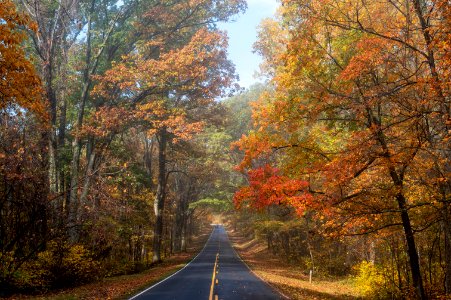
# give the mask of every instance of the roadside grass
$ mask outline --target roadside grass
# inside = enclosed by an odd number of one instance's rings
[[[250,240],[243,237],[239,233],[228,230],[229,238],[237,252],[255,274],[268,283],[284,295],[291,299],[320,299],[331,300],[354,299],[364,299],[358,290],[352,278],[328,279],[313,277],[312,283],[309,283],[309,279],[307,275],[303,274],[302,270],[290,264],[269,252],[264,243],[256,239]]]
[[[106,278],[100,281],[76,287],[65,289],[52,291],[42,295],[13,295],[7,299],[22,300],[34,299],[41,300],[92,300],[96,299],[109,300],[120,300],[127,299],[145,289],[171,275],[182,268],[193,259],[202,248],[208,238],[210,232],[197,236],[193,241],[191,247],[187,249],[187,253],[176,254],[166,259],[161,263],[154,266],[149,269],[139,273],[128,275],[124,275]]]

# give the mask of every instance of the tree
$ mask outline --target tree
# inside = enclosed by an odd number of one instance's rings
[[[46,116],[45,105],[41,93],[41,82],[35,71],[34,66],[26,56],[22,46],[26,36],[26,30],[36,30],[36,26],[27,15],[18,13],[13,2],[8,0],[1,3],[0,8],[0,37],[2,41],[0,45],[0,59],[1,65],[0,69],[1,85],[1,95],[0,110],[11,109],[15,110],[17,105],[42,118]]]
[[[438,212],[448,210],[437,204],[439,189],[437,184],[427,184],[429,193],[417,194],[427,174],[435,173],[434,180],[443,180],[444,171],[433,171],[435,165],[449,165],[449,151],[441,151],[449,133],[444,122],[449,116],[446,94],[440,86],[446,62],[440,48],[432,46],[428,27],[437,26],[437,35],[444,19],[432,3],[428,9],[417,1],[405,1],[397,5],[392,2],[370,3],[331,1],[312,2],[307,5],[297,1],[284,1],[283,21],[290,34],[281,64],[276,57],[268,56],[267,60],[277,67],[275,73],[276,93],[262,98],[254,113],[257,129],[237,143],[246,154],[240,168],[248,170],[249,178],[266,163],[277,165],[289,180],[302,179],[309,182],[308,189],[297,189],[297,196],[307,192],[314,196],[302,198],[290,204],[296,208],[315,209],[331,219],[325,224],[342,229],[341,233],[354,235],[385,231],[389,228],[402,228],[410,261],[411,274],[417,298],[426,298],[414,233],[431,226],[438,220],[445,219]],[[251,183],[237,194],[238,202],[254,199]],[[265,204],[280,193],[286,194],[283,188],[260,197],[259,203]],[[292,197],[289,193],[282,197],[288,201]],[[430,12],[428,21],[424,16],[426,11]],[[265,181],[271,185],[271,175]],[[446,196],[447,187],[440,190]],[[444,68],[433,67],[442,63]],[[262,42],[256,46],[271,44]]]
[[[48,101],[48,105],[27,102],[15,94],[3,102],[0,133],[2,140],[0,177],[4,179],[0,187],[2,198],[2,255],[8,262],[8,283],[16,287],[35,289],[39,284],[54,287],[88,279],[76,273],[85,267],[101,265],[108,275],[136,271],[149,266],[150,248],[155,247],[154,261],[159,261],[167,254],[184,249],[197,217],[189,207],[189,203],[198,200],[203,191],[203,184],[210,184],[209,179],[196,160],[196,151],[191,149],[191,140],[209,124],[221,122],[223,108],[214,101],[235,89],[231,87],[235,79],[233,67],[226,57],[227,39],[225,33],[218,31],[215,22],[228,20],[231,16],[245,10],[245,1],[146,1],[48,1],[22,0],[17,5],[31,17],[17,22],[18,26],[11,33],[24,35],[26,28],[30,38],[12,50],[31,59],[42,79],[26,86],[37,93],[41,90]],[[83,254],[76,263],[80,269],[61,263],[78,251]],[[39,114],[48,117],[50,126],[37,128],[34,119]],[[7,78],[11,73],[2,75],[6,85],[26,79],[25,70],[20,77]],[[1,26],[7,28],[16,16],[7,11]],[[29,18],[36,24],[35,31],[25,25]],[[152,204],[157,215],[152,215]],[[63,274],[56,279],[54,273]]]
[[[36,30],[35,24],[31,22],[28,16],[17,12],[14,4],[10,1],[1,1],[0,6],[0,154],[0,257],[2,263],[0,270],[0,282],[2,292],[13,279],[15,272],[31,257],[44,247],[49,234],[47,230],[49,223],[49,207],[48,191],[46,179],[46,139],[41,133],[46,127],[47,123],[46,104],[42,92],[41,82],[35,71],[34,66],[23,49],[26,36],[26,30]]]
[[[172,50],[167,53],[160,53],[159,59],[143,60],[142,55],[130,58],[131,65],[119,64],[106,74],[105,81],[102,82],[102,90],[109,91],[114,90],[106,87],[110,84],[118,85],[122,84],[123,89],[127,83],[130,92],[138,93],[131,99],[132,103],[146,92],[148,104],[137,105],[137,115],[149,122],[149,129],[156,133],[158,144],[158,182],[155,205],[156,224],[154,236],[154,261],[161,261],[160,252],[164,204],[166,197],[167,171],[166,166],[167,143],[173,140],[190,138],[191,134],[196,132],[202,127],[202,120],[192,122],[186,117],[190,110],[198,110],[201,104],[205,105],[212,101],[214,96],[220,92],[221,87],[228,84],[229,78],[219,75],[219,73],[227,74],[229,66],[226,60],[224,49],[224,39],[221,35],[205,30],[200,30],[189,43],[180,49]],[[213,73],[217,74],[213,81],[208,78]],[[140,82],[139,86],[135,86],[135,82]],[[144,78],[136,78],[141,74]],[[208,49],[218,49],[213,52]],[[167,94],[170,96],[157,96]],[[154,77],[158,81],[153,81]],[[117,71],[122,70],[126,72]]]
[[[151,134],[155,134],[158,145],[158,174],[156,198],[154,207],[156,219],[154,234],[154,254],[153,261],[157,262],[161,261],[161,247],[163,224],[163,215],[167,183],[167,144],[178,139],[186,139],[200,130],[203,124],[202,111],[213,103],[215,97],[222,95],[231,84],[234,77],[232,65],[227,61],[226,54],[227,43],[224,34],[205,26],[220,20],[227,20],[229,16],[243,8],[243,2],[224,2],[217,6],[211,1],[200,1],[193,11],[190,4],[184,2],[176,3],[172,6],[159,6],[149,11],[147,17],[153,16],[153,26],[144,27],[148,19],[142,20],[142,37],[150,36],[153,38],[138,44],[137,52],[125,57],[122,62],[118,63],[102,77],[96,89],[99,96],[116,101],[125,97],[127,105],[141,113],[141,118],[148,122],[147,129]],[[174,15],[182,16],[181,21],[173,19]]]

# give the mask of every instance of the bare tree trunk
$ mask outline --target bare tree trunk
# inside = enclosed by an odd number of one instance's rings
[[[152,190],[154,189],[154,185],[152,175],[153,175],[152,156],[153,156],[155,143],[153,137],[150,141],[147,135],[145,137],[145,150],[143,160],[144,160],[144,164],[146,168],[147,175],[149,176],[149,185]]]
[[[95,161],[96,155],[95,151],[92,151],[89,156],[88,160],[88,164],[85,176],[84,184],[80,198],[80,202],[81,206],[87,205],[86,201],[90,186],[91,185],[94,167],[94,163]]]
[[[406,201],[403,194],[399,193],[396,197],[399,207],[401,211],[401,217],[407,244],[407,248],[408,252],[413,284],[416,290],[417,295],[419,299],[427,299],[423,286],[420,268],[419,258],[415,243],[414,234],[411,224],[406,205]]]
[[[451,220],[447,205],[445,203],[442,214],[443,216],[443,221],[441,222],[443,231],[444,231],[445,249],[445,254],[444,252],[445,260],[445,279],[444,283],[445,293],[447,294],[451,294],[451,226],[450,224]]]
[[[82,144],[79,134],[80,129],[82,128],[85,108],[86,103],[91,82],[90,78],[91,56],[92,16],[94,12],[94,7],[95,1],[91,1],[91,7],[88,14],[86,52],[86,64],[84,72],[83,81],[82,92],[79,105],[76,122],[74,129],[79,132],[75,132],[74,139],[72,145],[72,159],[70,177],[70,183],[69,206],[68,205],[69,213],[69,218],[68,222],[69,228],[69,237],[72,242],[76,242],[78,239],[78,235],[76,227],[78,216],[78,180],[80,156]]]
[[[175,217],[174,240],[174,251],[179,252],[183,251],[182,243],[183,235],[183,229],[185,222],[186,217],[185,213],[187,209],[187,203],[192,189],[190,183],[185,183],[181,178],[176,178],[178,194],[179,194],[179,200],[177,204]]]
[[[158,184],[155,202],[154,201],[155,224],[154,228],[153,251],[153,255],[152,262],[161,262],[161,251],[163,228],[163,217],[164,205],[166,197],[166,158],[167,136],[166,128],[163,127],[157,132],[159,145],[158,152]]]
[[[187,217],[185,213],[185,217],[183,219],[183,223],[181,235],[181,250],[182,252],[186,252],[187,250],[187,236],[186,238],[187,232]]]

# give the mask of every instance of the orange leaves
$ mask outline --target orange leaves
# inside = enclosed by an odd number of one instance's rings
[[[275,68],[268,70],[269,75],[273,75],[274,92],[263,96],[253,107],[255,130],[234,144],[244,152],[244,158],[239,166],[240,172],[268,161],[281,168],[288,177],[298,180],[308,179],[316,199],[297,199],[298,195],[287,195],[283,202],[299,207],[298,203],[309,203],[310,208],[317,208],[314,203],[323,202],[322,212],[327,208],[330,216],[348,218],[347,231],[353,227],[370,228],[375,224],[393,222],[393,211],[396,207],[395,195],[403,193],[412,204],[420,201],[421,195],[429,201],[438,195],[435,186],[442,185],[445,171],[441,166],[448,164],[449,151],[440,149],[449,149],[449,106],[446,100],[450,96],[449,29],[450,11],[448,2],[439,0],[427,4],[431,12],[425,16],[432,25],[422,32],[421,25],[410,4],[395,5],[390,1],[371,2],[315,0],[306,5],[301,1],[284,1],[281,8],[283,19],[277,24],[265,21],[266,28],[257,47],[265,54],[266,64]],[[250,177],[260,178],[260,185],[252,182],[237,194],[236,199],[248,199],[265,204],[277,202],[279,195],[269,193],[265,186],[268,182],[284,190],[282,186],[271,181],[272,176],[258,176],[257,170],[248,172]],[[281,43],[282,53],[271,52],[276,45],[277,38],[270,35],[287,31],[286,40]],[[427,193],[411,192],[428,189],[417,185],[425,185],[435,191]],[[435,41],[429,43],[426,37],[431,31]],[[435,60],[435,67],[430,70],[431,60]]]
[[[360,40],[357,44],[357,54],[353,56],[348,64],[345,69],[341,72],[340,77],[346,80],[353,80],[358,78],[363,75],[365,75],[380,66],[384,66],[389,56],[390,48],[394,46],[390,43],[388,43],[386,39],[375,37],[365,37]]]
[[[87,136],[91,135],[97,138],[105,138],[112,135],[122,131],[124,127],[130,125],[130,123],[134,118],[134,112],[125,108],[117,107],[100,107],[86,122],[83,127],[80,133],[83,136]]]
[[[226,57],[227,42],[223,33],[210,31],[206,29],[200,29],[187,44],[181,47],[164,50],[167,46],[165,41],[161,41],[157,44],[146,45],[153,49],[157,47],[160,53],[157,57],[150,55],[143,49],[138,53],[123,57],[123,61],[114,65],[112,69],[106,72],[104,76],[98,77],[100,81],[94,90],[97,95],[108,98],[117,98],[117,89],[130,95],[130,98],[146,90],[155,94],[176,89],[178,93],[190,95],[194,94],[200,97],[212,99],[220,93],[222,87],[228,85],[231,81],[232,68]]]
[[[26,36],[25,32],[21,28],[22,26],[29,29],[35,30],[36,26],[31,22],[27,16],[17,13],[14,4],[10,0],[0,1],[0,39],[2,42],[0,44],[0,91],[1,95],[0,106],[0,110],[15,104],[34,113],[41,118],[46,118],[46,112],[42,94],[42,88],[40,79],[39,79],[31,62],[26,57],[21,45]]]
[[[238,170],[243,171],[251,165],[252,160],[260,156],[264,156],[264,154],[268,154],[271,150],[271,146],[269,140],[267,136],[261,132],[250,132],[247,136],[243,135],[239,141],[232,143],[232,148],[237,148],[242,151],[246,151],[244,157],[242,161],[238,167]]]
[[[308,182],[301,180],[291,179],[278,173],[281,173],[276,169],[267,164],[263,167],[255,169],[248,172],[249,180],[249,186],[241,188],[238,192],[235,193],[234,200],[235,206],[239,208],[244,206],[248,206],[255,209],[260,209],[272,205],[278,205],[282,204],[289,205],[295,208],[298,214],[302,215],[306,207],[314,198],[307,192]]]
[[[100,107],[88,118],[79,134],[82,136],[92,136],[98,139],[107,138],[124,131],[132,127],[142,127],[150,135],[154,134],[159,128],[165,127],[173,136],[173,143],[182,140],[187,140],[191,138],[193,134],[200,132],[204,126],[204,122],[190,122],[183,111],[175,109],[165,109],[163,100],[150,102],[138,106],[134,109],[127,107],[119,107],[115,106],[109,107]]]
[[[200,132],[203,129],[204,123],[203,121],[190,121],[187,117],[186,112],[182,109],[172,108],[174,109],[169,109],[165,108],[165,100],[155,100],[138,106],[138,111],[136,114],[137,119],[144,120],[150,127],[151,133],[155,133],[159,129],[164,127],[167,131],[173,135],[173,142],[176,142],[180,140],[189,140],[193,134]]]
[[[221,95],[225,87],[229,86],[233,79],[233,68],[226,56],[227,39],[224,33],[203,28],[196,31],[185,44],[172,41],[173,36],[169,35],[142,43],[137,51],[124,57],[102,76],[96,76],[99,82],[94,89],[94,94],[114,102],[120,99],[126,102],[122,111],[123,119],[117,118],[118,113],[111,110],[113,117],[109,122],[114,123],[110,129],[113,129],[116,120],[125,124],[127,120],[143,126],[152,134],[159,128],[165,127],[172,135],[174,141],[190,139],[193,134],[202,130],[205,123],[192,116],[187,118],[187,108],[208,106],[217,97]],[[100,122],[96,122],[101,126],[106,127]],[[101,134],[101,129],[95,134]]]

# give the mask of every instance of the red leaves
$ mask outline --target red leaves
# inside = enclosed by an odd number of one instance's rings
[[[307,192],[308,182],[302,180],[292,179],[285,176],[281,175],[278,169],[271,167],[268,163],[264,166],[253,170],[248,171],[249,181],[249,186],[241,188],[238,192],[235,193],[234,199],[235,205],[239,208],[244,206],[248,206],[255,209],[260,209],[274,204],[278,205],[283,204],[289,205],[295,208],[297,213],[301,215],[304,211],[307,204],[313,200],[313,197]]]

